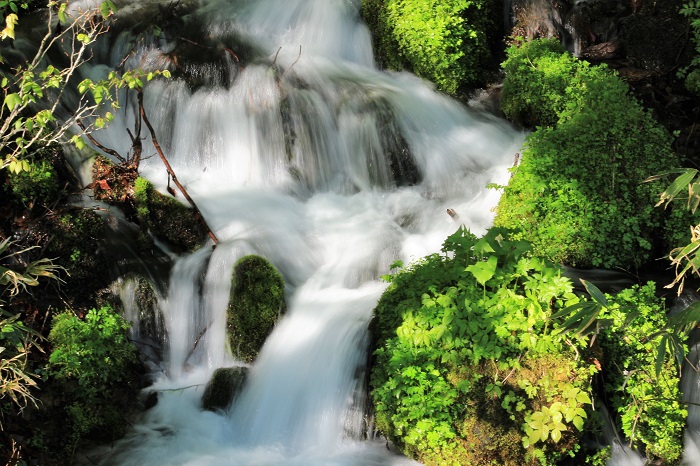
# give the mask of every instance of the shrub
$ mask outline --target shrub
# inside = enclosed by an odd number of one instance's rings
[[[370,383],[377,427],[407,454],[428,464],[519,465],[535,461],[550,465],[563,456],[574,452],[587,415],[589,380],[594,368],[575,357],[575,352],[562,336],[554,333],[553,313],[565,305],[578,302],[569,280],[560,276],[558,269],[546,261],[531,257],[528,243],[510,240],[508,230],[493,228],[480,240],[462,228],[446,240],[442,254],[432,255],[390,277],[391,284],[379,301],[370,325],[374,352]]]
[[[84,320],[70,313],[63,313],[54,317],[49,337],[53,350],[49,359],[49,373],[58,383],[62,393],[68,427],[65,446],[66,454],[71,456],[75,448],[81,440],[88,437],[103,440],[112,440],[124,434],[127,424],[126,414],[133,403],[136,392],[138,372],[136,347],[128,340],[127,333],[131,325],[109,307],[105,307],[88,311]]]
[[[416,74],[435,83],[440,90],[454,95],[461,86],[478,84],[483,78],[482,68],[489,55],[489,51],[486,30],[489,24],[490,2],[478,0],[364,0],[363,13],[374,33],[377,53],[387,67],[398,69],[406,67]]]
[[[505,116],[512,121],[531,127],[556,125],[560,114],[566,108],[567,102],[583,91],[581,81],[576,79],[576,75],[585,64],[567,52],[565,48],[558,40],[536,40],[528,42],[518,41],[508,49],[507,60],[501,65],[507,77],[503,82],[501,108]]]
[[[649,260],[653,252],[668,249],[661,239],[664,232],[685,231],[678,216],[672,217],[680,226],[668,227],[664,213],[653,209],[655,198],[661,190],[658,183],[642,183],[646,178],[678,166],[678,160],[671,148],[671,137],[628,93],[628,86],[603,66],[592,66],[574,59],[564,52],[556,59],[556,47],[538,41],[511,48],[504,67],[515,73],[506,77],[504,88],[511,86],[508,82],[531,82],[520,91],[513,90],[508,97],[511,115],[532,118],[548,126],[538,127],[526,140],[521,159],[498,205],[495,225],[522,230],[520,236],[532,242],[535,252],[555,262],[582,267],[635,268]],[[541,94],[540,87],[548,88],[552,82],[558,90]],[[517,62],[510,65],[511,57]]]
[[[246,362],[252,362],[256,357],[280,316],[286,310],[284,286],[284,280],[275,267],[262,257],[254,255],[249,255],[240,259],[234,266],[228,312],[228,333],[231,348],[235,357]]]
[[[49,361],[52,375],[58,379],[75,380],[85,390],[95,395],[102,390],[128,380],[128,369],[136,360],[136,349],[128,339],[127,334],[131,324],[127,322],[108,305],[99,309],[90,310],[83,321],[71,313],[62,313],[54,317],[49,338],[53,348]]]
[[[103,218],[95,211],[91,209],[66,209],[61,212],[57,212],[47,218],[46,230],[51,234],[51,241],[47,243],[45,253],[49,257],[56,257],[55,262],[66,269],[68,277],[64,286],[64,291],[69,298],[72,305],[76,305],[87,303],[95,303],[97,291],[108,286],[110,282],[107,264],[103,257],[101,249],[106,226]],[[84,310],[90,309],[88,305]]]

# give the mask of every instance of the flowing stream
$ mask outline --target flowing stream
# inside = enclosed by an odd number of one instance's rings
[[[397,259],[407,263],[439,250],[443,240],[462,223],[478,235],[491,225],[499,191],[485,187],[490,183],[504,184],[525,136],[495,116],[463,105],[435,91],[431,85],[407,73],[386,73],[374,65],[369,32],[359,17],[360,0],[189,0],[177,3],[183,36],[143,40],[129,32],[116,33],[96,51],[96,59],[86,74],[98,78],[124,61],[129,68],[172,69],[177,79],[153,81],[146,86],[145,109],[170,162],[220,241],[216,249],[209,244],[191,255],[170,254],[173,260],[167,291],[157,298],[160,315],[147,338],[160,341],[164,349],[151,368],[158,401],[123,440],[89,453],[89,462],[105,465],[317,465],[360,466],[414,464],[388,450],[383,441],[371,439],[371,420],[366,417],[367,328],[373,309],[386,285],[380,278]],[[288,310],[266,342],[234,404],[225,412],[202,411],[201,396],[215,368],[242,365],[232,357],[224,330],[233,267],[238,259],[248,254],[262,254],[278,268],[286,281]],[[106,131],[96,134],[102,144],[125,154],[132,148],[126,129],[134,130],[136,113],[133,98]],[[141,172],[165,193],[168,175],[146,136]],[[153,9],[156,2],[124,1],[118,15],[137,25],[155,11],[164,12],[173,5]],[[692,405],[684,464],[698,464],[698,408]],[[641,465],[644,459],[619,444],[610,465]],[[138,321],[133,282],[125,281],[120,291],[128,314]],[[698,403],[698,378],[685,378],[687,399]],[[78,9],[87,2],[74,1],[70,7]]]
[[[373,308],[386,285],[380,278],[396,259],[407,263],[440,249],[442,241],[462,223],[479,235],[490,226],[499,191],[485,188],[488,183],[504,184],[524,136],[501,120],[457,103],[408,73],[383,73],[374,66],[369,32],[359,18],[359,1],[343,0],[202,1],[181,19],[208,41],[232,52],[246,44],[248,58],[239,62],[237,54],[225,52],[217,64],[183,65],[197,84],[178,79],[151,82],[146,89],[145,108],[171,163],[221,242],[214,250],[209,244],[194,254],[176,257],[167,293],[159,299],[165,345],[163,362],[154,374],[158,401],[126,438],[92,457],[110,465],[384,465],[412,463],[388,451],[383,441],[364,440],[366,429],[364,383],[368,325]],[[224,331],[232,268],[237,259],[251,252],[266,257],[279,269],[286,281],[288,309],[253,365],[242,393],[226,413],[200,410],[203,388],[216,367],[241,365],[231,357]],[[137,46],[126,66],[157,66],[177,52],[176,40],[163,39]],[[101,143],[126,154],[131,146],[125,128],[134,128],[133,107],[126,106],[108,130],[98,133]],[[100,53],[114,67],[126,55],[133,40],[125,32]],[[164,190],[168,175],[156,155],[142,161],[141,173]],[[139,15],[137,3],[122,5],[121,15]],[[155,155],[154,147],[145,141],[144,155]],[[95,66],[91,71],[96,77],[108,67]]]

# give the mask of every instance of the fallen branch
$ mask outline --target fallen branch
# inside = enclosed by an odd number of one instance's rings
[[[154,146],[165,166],[174,183],[179,189],[195,211],[196,214],[207,228],[209,237],[211,238],[215,245],[218,244],[218,239],[207,223],[197,205],[177,178],[172,168],[164,154],[159,144],[154,130],[146,115],[143,103],[143,90],[139,88],[138,93],[139,112],[151,135]]]

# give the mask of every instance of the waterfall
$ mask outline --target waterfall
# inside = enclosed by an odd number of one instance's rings
[[[172,270],[168,294],[160,302],[167,334],[163,371],[149,390],[158,392],[158,400],[126,438],[100,452],[101,465],[382,465],[412,463],[387,451],[383,442],[363,440],[362,399],[368,325],[373,308],[386,286],[380,278],[397,259],[407,263],[439,250],[442,242],[462,222],[478,235],[491,225],[499,192],[485,187],[490,183],[504,184],[523,135],[498,118],[468,108],[434,90],[433,86],[407,73],[386,73],[374,67],[369,32],[359,18],[359,0],[214,0],[197,3],[183,19],[186,27],[202,29],[195,35],[226,50],[218,64],[181,67],[197,84],[182,78],[152,82],[145,90],[145,107],[172,166],[221,242],[213,251],[210,244],[191,255],[179,256]],[[247,384],[228,412],[213,413],[199,409],[204,386],[216,367],[242,365],[230,355],[224,331],[232,268],[238,258],[253,253],[266,257],[281,271],[287,287],[288,309],[250,368]],[[128,60],[127,66],[148,66],[177,51],[178,39],[165,36],[152,43],[144,42]],[[134,110],[127,105],[110,127],[96,135],[104,145],[127,154],[126,128],[134,128]],[[157,156],[142,161],[141,173],[162,189],[168,177]],[[99,53],[115,65],[126,55],[124,32]],[[138,1],[119,13],[138,15]],[[156,153],[144,140],[144,156]],[[245,46],[239,62],[229,57]]]

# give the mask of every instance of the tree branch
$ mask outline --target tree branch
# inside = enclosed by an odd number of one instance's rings
[[[104,152],[109,154],[115,157],[122,163],[126,163],[128,161],[114,150],[108,148],[104,146],[100,143],[92,136],[83,123],[81,119],[77,118],[76,122],[83,132],[83,135],[93,144],[97,147]]]

